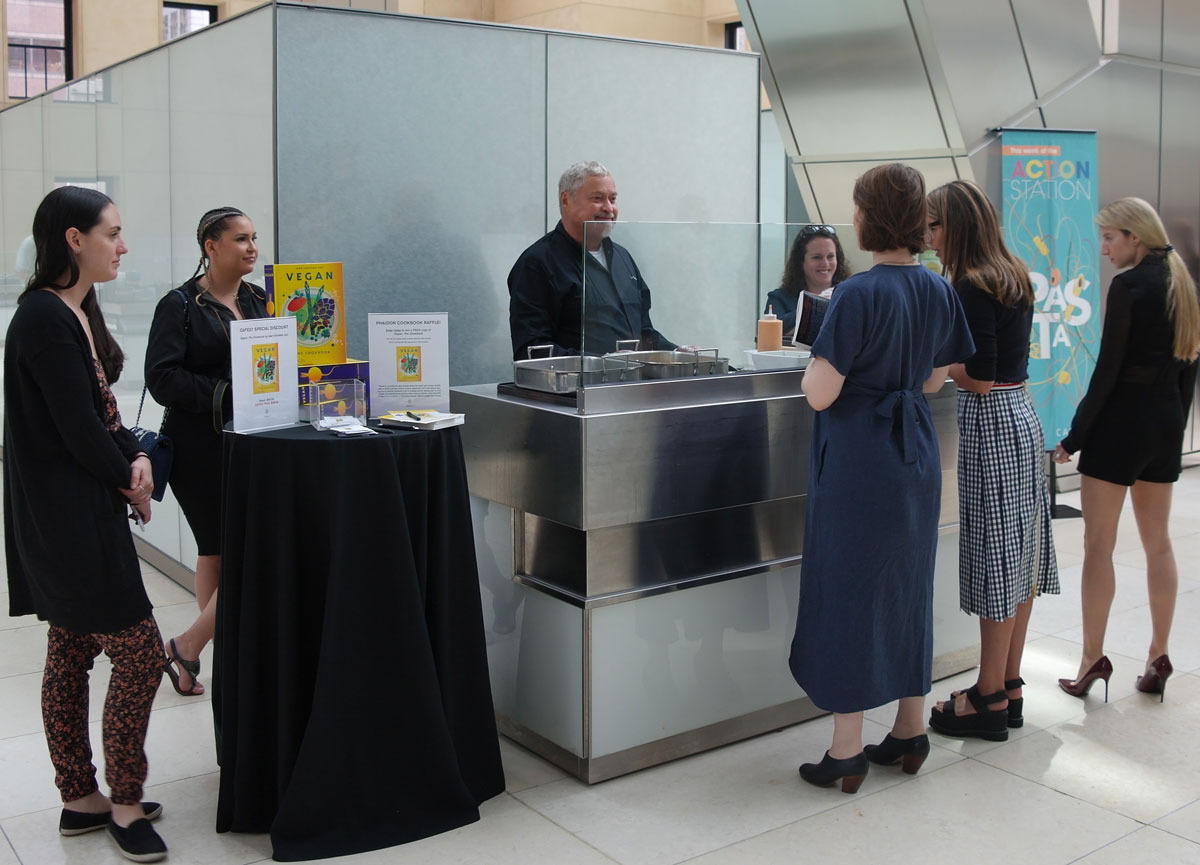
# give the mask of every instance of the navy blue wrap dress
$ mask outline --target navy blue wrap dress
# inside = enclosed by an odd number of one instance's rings
[[[931,689],[933,576],[942,479],[941,459],[931,411],[921,387],[935,368],[966,360],[975,350],[959,299],[948,282],[923,266],[879,264],[840,283],[812,351],[847,377],[840,395],[830,407],[816,414],[812,438],[799,610],[789,663],[795,679],[818,707],[840,713],[859,712],[902,697],[925,695]]]

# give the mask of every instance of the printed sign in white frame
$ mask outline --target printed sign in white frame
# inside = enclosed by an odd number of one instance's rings
[[[296,372],[298,365],[296,318],[289,317],[257,319],[230,322],[230,336],[232,356],[233,430],[240,434],[285,427],[297,423],[299,418],[299,402]]]
[[[449,412],[448,314],[449,313],[368,314],[370,377],[370,403],[372,415],[378,416],[390,411],[403,411],[413,409],[428,409]]]

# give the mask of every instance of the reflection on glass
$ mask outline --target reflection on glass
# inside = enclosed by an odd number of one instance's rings
[[[746,368],[802,367],[804,359],[790,343],[800,291],[827,292],[854,270],[842,243],[858,248],[851,225],[732,223],[587,222],[584,226],[584,245],[606,249],[605,258],[622,250],[633,264],[631,273],[610,272],[584,252],[582,329],[584,353],[594,355],[633,350],[643,355],[634,359],[650,365],[641,378],[717,375]],[[769,304],[784,323],[784,346],[790,357],[765,359],[762,367],[748,365],[746,351],[756,351],[757,323]],[[653,333],[648,337],[638,329],[647,317],[652,320]],[[663,340],[661,349],[654,342],[656,333]],[[668,370],[653,364],[678,364]],[[604,240],[594,242],[597,232]]]

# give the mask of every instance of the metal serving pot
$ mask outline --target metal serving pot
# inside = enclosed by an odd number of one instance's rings
[[[572,393],[577,387],[616,382],[638,381],[642,377],[643,365],[625,356],[552,356],[533,358],[534,352],[544,350],[548,353],[554,349],[549,345],[529,346],[527,353],[530,359],[513,362],[514,382],[519,386],[551,393]]]
[[[641,379],[661,379],[725,374],[729,372],[729,362],[727,358],[718,357],[719,351],[716,347],[694,351],[625,351],[605,357],[631,360],[642,364]],[[637,340],[617,342],[618,350],[623,345],[637,345]],[[711,351],[712,357],[701,356]]]

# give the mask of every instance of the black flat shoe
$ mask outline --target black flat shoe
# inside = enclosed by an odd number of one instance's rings
[[[840,779],[842,792],[852,794],[857,792],[869,769],[869,763],[864,752],[850,758],[840,759],[832,758],[827,750],[820,764],[804,763],[799,768],[799,773],[802,779],[811,784],[827,788]]]
[[[954,703],[944,704],[946,708],[940,711],[935,707],[931,712],[929,726],[934,730],[945,735],[963,738],[975,737],[993,741],[1008,741],[1008,708],[993,710],[987,707],[1007,699],[1006,693],[1002,691],[989,695],[981,695],[976,684],[964,692],[976,713],[968,715],[956,715]]]
[[[894,765],[902,761],[902,768],[905,773],[915,775],[930,753],[930,743],[927,735],[922,734],[906,739],[896,739],[889,733],[879,745],[868,745],[863,749],[868,760],[879,765]]]
[[[61,813],[59,827],[60,836],[73,836],[87,833],[105,828],[109,821],[110,812],[88,813],[73,811],[64,808]],[[141,805],[146,819],[153,821],[161,816],[163,810],[161,803],[151,802],[142,802]]]
[[[1023,697],[1015,698],[1009,698],[1007,725],[1008,728],[1021,728],[1023,725]],[[1005,692],[1023,687],[1026,681],[1019,677],[1018,678],[1004,681]]]
[[[127,827],[120,827],[110,819],[107,824],[107,831],[117,845],[122,855],[129,860],[137,862],[159,862],[167,856],[167,846],[154,829],[148,819],[135,820]]]

